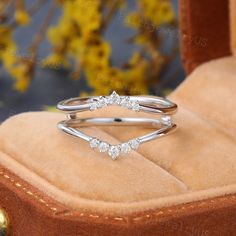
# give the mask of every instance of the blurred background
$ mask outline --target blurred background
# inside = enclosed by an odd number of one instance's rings
[[[76,96],[84,96],[96,94],[107,95],[114,89],[120,94],[149,94],[166,96],[184,79],[185,75],[181,63],[179,53],[178,12],[178,0],[172,0],[56,0],[1,0],[0,7],[0,121],[4,120],[10,116],[25,111],[53,109],[56,103],[63,99]]]

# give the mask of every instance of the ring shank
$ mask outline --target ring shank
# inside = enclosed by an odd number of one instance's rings
[[[134,117],[128,118],[124,118],[116,117],[118,118],[108,117],[99,117],[93,118],[95,117],[92,117],[88,118],[79,118],[66,120],[64,123],[69,126],[74,128],[92,126],[140,126],[149,128],[153,128],[160,127],[161,123],[162,122],[158,119],[146,118],[132,118]]]
[[[84,133],[77,128],[81,127],[102,125],[110,125],[123,126],[138,125],[142,126],[145,124],[147,127],[156,128],[158,127],[158,129],[148,134],[138,137],[138,138],[141,144],[142,143],[150,141],[164,136],[173,132],[177,127],[175,124],[166,125],[162,124],[160,120],[156,119],[144,118],[84,118],[86,119],[65,120],[58,123],[58,128],[68,134],[82,139],[89,142],[92,138],[92,137]]]
[[[177,105],[169,100],[165,98],[158,97],[140,96],[130,96],[130,101],[136,101],[139,103],[140,107],[140,111],[151,113],[164,114],[168,115],[173,114],[175,113],[177,109]],[[90,110],[90,104],[94,102],[94,101],[98,101],[99,97],[97,96],[93,96],[95,97],[80,97],[72,98],[59,102],[57,106],[58,109],[67,112],[80,112],[88,110]],[[121,99],[125,98],[125,96],[120,96]]]

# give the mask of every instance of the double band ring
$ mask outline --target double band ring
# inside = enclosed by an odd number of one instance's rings
[[[176,124],[173,123],[170,115],[175,113],[177,109],[177,105],[164,98],[155,97],[133,96],[120,96],[114,92],[109,96],[81,98],[72,98],[58,103],[57,108],[68,113],[68,119],[58,123],[58,128],[68,134],[84,140],[88,142],[91,148],[100,150],[98,152],[107,153],[114,161],[120,155],[126,155],[132,150],[138,149],[139,145],[146,142],[162,137],[173,132],[176,128]],[[155,129],[154,131],[119,144],[110,144],[104,140],[100,140],[99,138],[90,136],[79,130],[80,127],[86,127],[89,126],[138,126]],[[138,112],[142,111],[159,115],[159,117],[155,118],[131,117],[133,118],[115,117],[101,117],[79,118],[77,113],[88,110],[93,111],[110,105],[117,105]]]

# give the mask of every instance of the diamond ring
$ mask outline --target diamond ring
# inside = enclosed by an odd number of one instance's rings
[[[110,96],[106,96],[85,98],[74,98],[63,101],[58,104],[58,109],[68,112],[69,115],[67,120],[62,121],[58,123],[58,128],[64,132],[75,137],[80,138],[88,142],[90,147],[97,150],[102,153],[107,153],[113,160],[117,159],[120,155],[125,155],[133,150],[137,150],[140,144],[156,139],[171,133],[176,129],[176,124],[173,123],[170,114],[173,114],[177,110],[177,105],[164,98],[158,98],[135,96],[120,96],[114,92]],[[111,144],[96,137],[90,136],[79,130],[79,128],[89,126],[102,126],[100,125],[113,126],[140,126],[154,129],[156,130],[149,133],[118,144]],[[88,110],[92,111],[110,105],[118,105],[132,110],[136,112],[141,111],[155,113],[161,116],[158,118],[149,118],[135,117],[129,118],[111,117],[77,118],[76,113]]]
[[[169,100],[164,98],[159,97],[139,96],[119,96],[114,90],[110,96],[88,97],[80,98],[82,97],[73,98],[62,101],[58,103],[57,108],[60,110],[71,113],[76,112],[80,112],[88,110],[93,111],[107,106],[114,105],[120,106],[137,112],[141,111],[144,112],[170,115],[175,113],[177,109],[177,105]]]
[[[146,142],[154,139],[159,138],[172,132],[176,129],[176,125],[172,123],[170,116],[164,116],[159,119],[143,118],[90,118],[78,119],[80,118],[73,119],[69,119],[58,123],[58,128],[66,133],[71,135],[82,139],[88,142],[91,148],[100,150],[98,152],[106,153],[114,160],[121,154],[128,154],[132,150],[138,149],[139,145]],[[79,130],[80,127],[89,126],[99,126],[101,125],[116,125],[123,126],[121,125],[136,126],[141,126],[147,128],[155,128],[156,130],[149,133],[145,135],[141,136],[135,138],[119,144],[110,144],[107,142],[96,137],[92,137]]]

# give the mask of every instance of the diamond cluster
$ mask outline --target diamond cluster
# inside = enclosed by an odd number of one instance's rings
[[[140,111],[140,105],[138,101],[131,101],[130,97],[128,96],[122,97],[124,96],[119,96],[114,90],[110,96],[101,96],[97,99],[99,100],[93,101],[90,105],[90,110],[92,111],[100,108],[105,107],[109,105],[117,105],[125,108],[130,109],[134,111]]]
[[[94,148],[98,148],[99,152],[104,153],[106,153],[107,152],[110,157],[114,160],[117,159],[120,154],[128,154],[131,150],[135,150],[139,147],[140,143],[141,142],[137,139],[134,139],[124,143],[117,145],[112,145],[105,142],[96,138],[92,138],[89,143],[91,148],[96,149]]]

